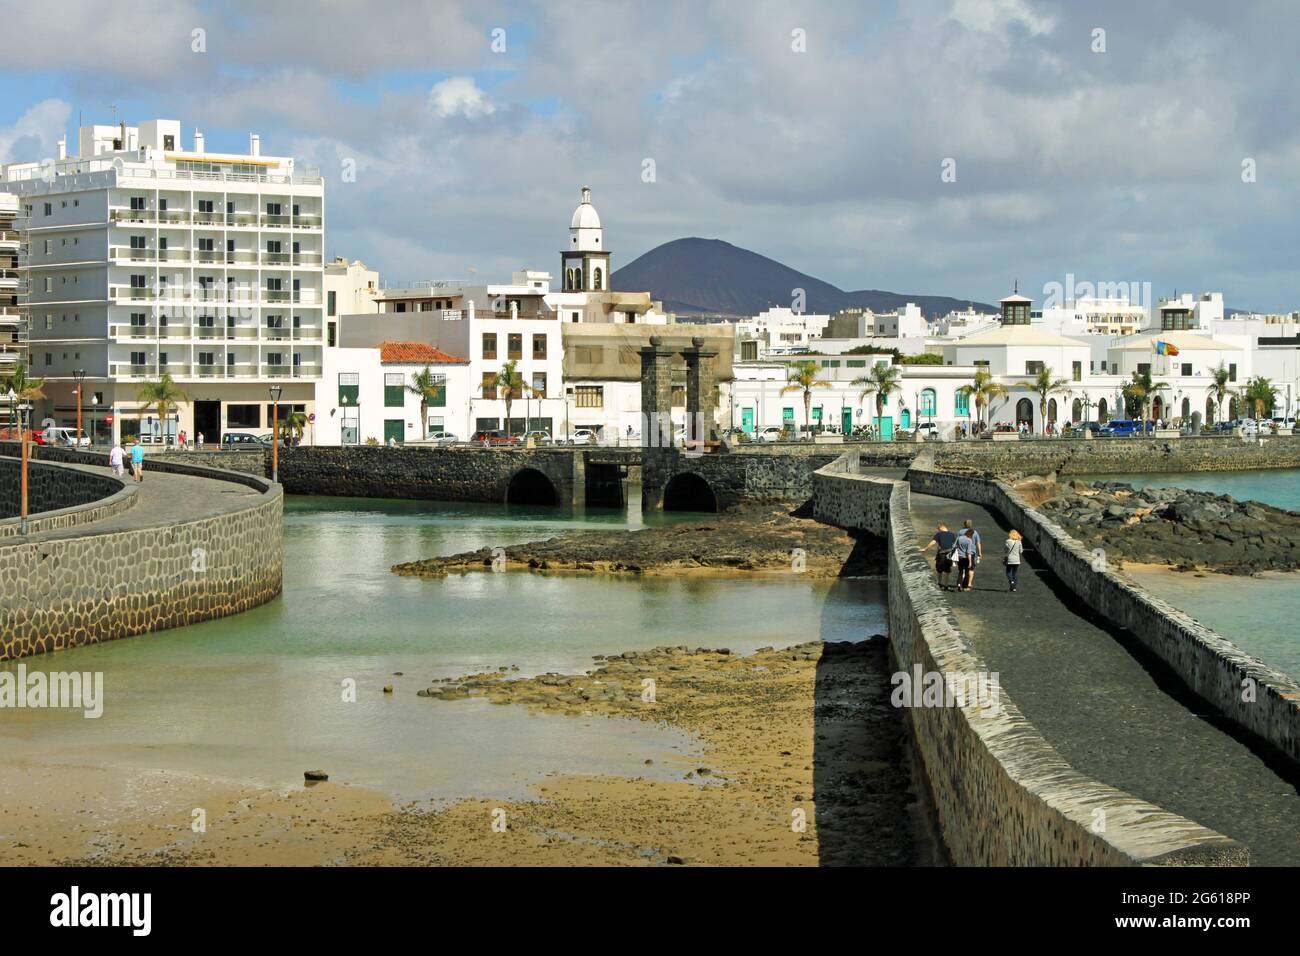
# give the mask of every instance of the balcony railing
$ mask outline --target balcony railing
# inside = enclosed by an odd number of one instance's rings
[[[237,227],[292,228],[312,230],[321,229],[323,217],[316,215],[269,215],[251,211],[229,213],[180,210],[126,209],[110,209],[110,222],[117,223],[184,225],[214,227],[233,226]]]

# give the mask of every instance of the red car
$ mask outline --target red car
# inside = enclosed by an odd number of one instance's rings
[[[508,436],[504,430],[485,430],[475,433],[471,441],[476,443],[480,443],[486,446],[505,446],[518,444],[520,440],[519,436]]]

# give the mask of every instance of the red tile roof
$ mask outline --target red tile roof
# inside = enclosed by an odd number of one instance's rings
[[[386,341],[379,344],[382,364],[466,364],[468,359],[454,356],[426,343]]]

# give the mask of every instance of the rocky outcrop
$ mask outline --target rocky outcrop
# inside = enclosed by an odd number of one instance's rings
[[[1166,564],[1185,569],[1202,568],[1233,574],[1250,574],[1270,570],[1300,569],[1300,514],[1251,501],[1239,501],[1230,496],[1175,488],[1147,488],[1139,490],[1126,483],[1071,481],[1055,486],[1055,493],[1040,504],[1043,512],[1087,546],[1102,549],[1111,564],[1126,561]]]

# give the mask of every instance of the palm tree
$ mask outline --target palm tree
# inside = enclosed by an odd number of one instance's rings
[[[1049,395],[1065,392],[1069,390],[1069,383],[1067,379],[1061,378],[1053,379],[1051,367],[1044,364],[1037,372],[1035,380],[1029,387],[1039,395],[1040,428],[1045,433]]]
[[[30,378],[27,373],[27,363],[19,361],[15,366],[14,370],[6,380],[4,389],[5,393],[12,391],[17,402],[30,402],[38,400],[43,400],[47,397],[43,391],[44,378]],[[11,408],[11,427],[17,423],[16,413]]]
[[[407,391],[420,397],[421,423],[421,438],[428,438],[428,421],[427,410],[432,401],[445,395],[445,386],[436,381],[430,367],[426,365],[422,371],[413,374],[411,382],[406,387]]]
[[[1225,399],[1234,395],[1234,390],[1229,387],[1231,373],[1221,361],[1219,366],[1212,371],[1213,381],[1209,389],[1209,395],[1214,399],[1216,407],[1216,421],[1222,421],[1222,405]]]
[[[781,390],[781,394],[797,391],[802,391],[805,410],[805,429],[811,435],[810,419],[812,396],[812,390],[817,387],[829,387],[829,382],[818,378],[818,365],[813,361],[801,361],[793,364],[788,371],[787,384]]]
[[[308,417],[306,413],[301,411],[291,411],[284,419],[284,427],[294,434],[295,444],[300,443],[308,423]]]
[[[852,380],[851,385],[862,386],[859,401],[871,393],[875,395],[876,422],[883,418],[883,406],[890,393],[901,390],[900,376],[902,370],[897,366],[878,361],[872,367],[868,375]]]
[[[993,398],[1007,394],[1007,387],[994,380],[993,374],[984,369],[980,369],[975,372],[972,384],[961,387],[958,392],[965,395],[968,399],[973,397],[975,401],[977,422],[982,428],[984,423],[983,418],[983,410],[990,406]]]
[[[1168,390],[1169,386],[1166,382],[1153,381],[1149,366],[1143,370],[1133,372],[1131,381],[1125,385],[1123,391],[1126,398],[1135,401],[1138,405],[1141,419],[1144,429],[1151,402],[1157,391]]]
[[[488,385],[505,404],[506,420],[506,437],[510,438],[510,415],[513,399],[524,396],[530,389],[517,369],[517,361],[512,360],[505,363]]]
[[[1276,388],[1271,381],[1263,376],[1257,376],[1247,381],[1242,397],[1254,408],[1256,418],[1261,419],[1272,409],[1276,396]]]
[[[188,397],[175,383],[169,373],[162,373],[158,381],[142,383],[137,392],[137,399],[143,403],[140,410],[141,433],[143,437],[143,417],[152,406],[157,408],[160,425],[165,436],[168,409],[182,401],[188,401]]]

